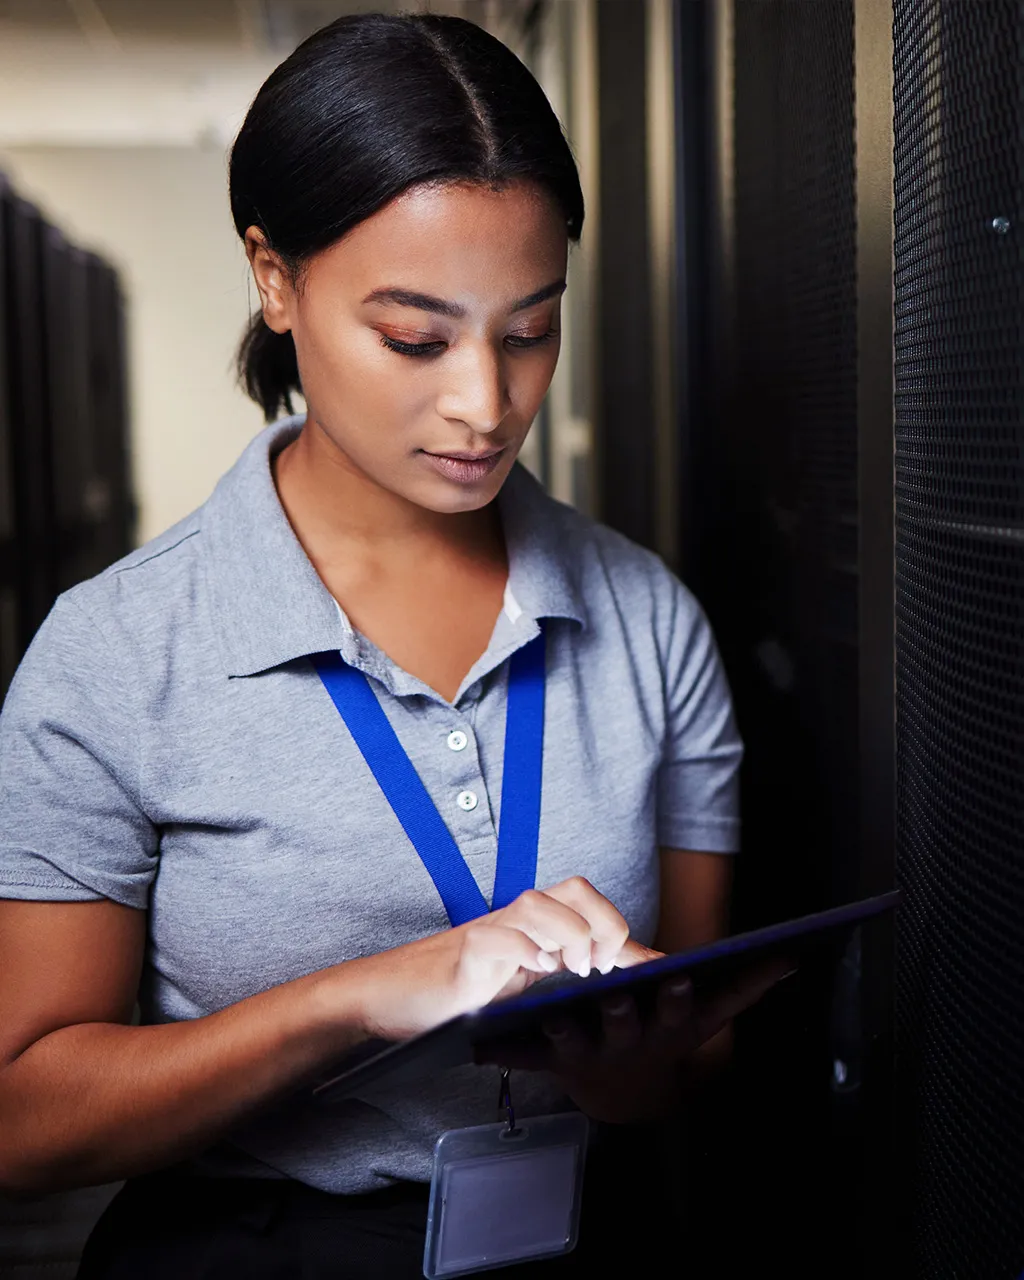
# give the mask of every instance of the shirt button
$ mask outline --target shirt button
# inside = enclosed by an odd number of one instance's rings
[[[463,731],[455,730],[448,735],[447,744],[452,751],[461,752],[468,744],[468,737]]]
[[[473,791],[467,790],[458,794],[456,802],[461,809],[466,812],[470,812],[476,808],[478,803],[478,797]]]

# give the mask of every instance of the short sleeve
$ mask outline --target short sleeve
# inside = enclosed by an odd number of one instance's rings
[[[699,604],[681,583],[672,577],[672,593],[667,626],[660,637],[666,702],[666,726],[663,754],[657,780],[657,829],[659,846],[731,854],[739,849],[739,771],[744,751],[734,718],[729,686],[709,622]]]
[[[109,898],[131,907],[144,908],[157,864],[158,832],[145,814],[139,790],[139,725],[127,653],[116,651],[69,592],[59,597],[21,660],[0,713],[0,898],[73,901]]]

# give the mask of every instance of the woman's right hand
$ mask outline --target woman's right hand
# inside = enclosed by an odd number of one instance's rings
[[[584,977],[594,968],[604,972],[642,962],[659,954],[628,938],[628,926],[619,911],[584,878],[576,876],[543,891],[527,890],[508,906],[442,933],[343,965],[350,980],[358,969],[359,1001],[364,1031],[372,1038],[396,1041],[411,1037],[502,996],[518,994],[543,977],[565,968]]]
[[[369,1037],[403,1040],[503,995],[522,991],[550,970],[631,965],[654,954],[628,939],[627,925],[617,910],[586,881],[575,877],[543,892],[528,891],[507,907],[455,929],[380,954],[352,960],[264,989],[205,1016],[151,1025],[130,1025],[146,943],[145,914],[111,901],[65,903],[0,901],[0,1191],[32,1195],[119,1180],[173,1163],[207,1148],[265,1105],[322,1078],[322,1071]]]

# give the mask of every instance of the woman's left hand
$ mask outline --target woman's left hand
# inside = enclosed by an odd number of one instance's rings
[[[511,1068],[552,1071],[559,1079],[572,1099],[592,1119],[614,1123],[639,1122],[670,1114],[681,1102],[697,1051],[794,968],[790,962],[774,960],[744,974],[710,997],[695,1000],[692,983],[685,978],[666,981],[659,989],[653,1016],[643,1021],[633,1000],[628,994],[610,995],[600,1004],[601,1028],[597,1038],[569,1018],[554,1019],[544,1027],[547,1044],[539,1049],[497,1046],[483,1058]]]
[[[702,1042],[695,1015],[692,983],[685,979],[663,984],[659,991],[655,1016],[643,1022],[633,999],[627,994],[611,996],[600,1005],[601,1029],[597,1042],[580,1025],[562,1017],[547,1024],[544,1030],[550,1046],[547,1068],[559,1078],[572,1100],[592,1119],[617,1123],[646,1120],[669,1114],[679,1102],[686,1062]]]

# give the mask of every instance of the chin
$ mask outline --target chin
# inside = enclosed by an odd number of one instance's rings
[[[460,487],[442,482],[408,495],[411,501],[424,508],[441,514],[457,514],[482,509],[494,500],[502,486],[503,477],[499,480],[489,479],[487,483],[469,487]]]
[[[464,484],[446,480],[442,478],[430,479],[410,487],[404,496],[421,507],[442,514],[455,514],[482,509],[495,499],[511,469],[511,465],[501,469],[478,483]]]

